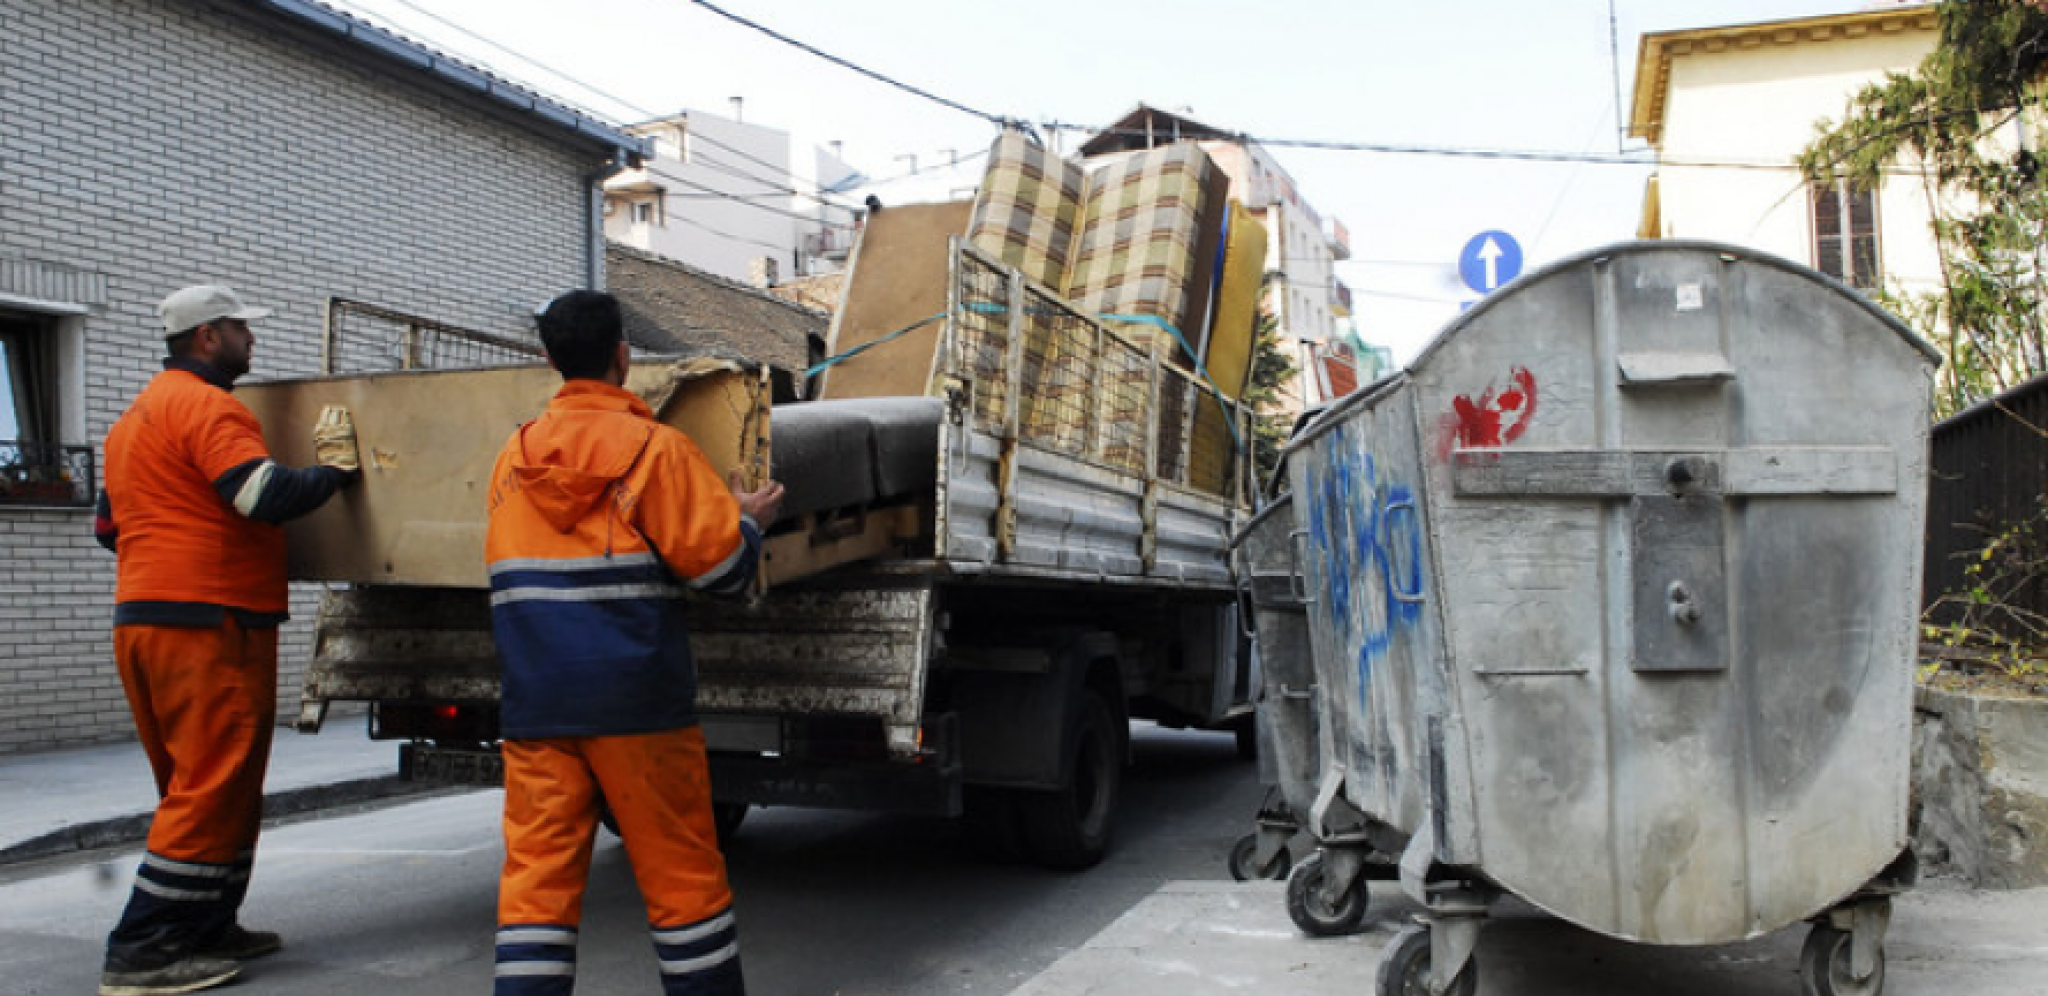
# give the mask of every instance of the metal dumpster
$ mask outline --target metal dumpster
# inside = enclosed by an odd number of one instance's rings
[[[1733,942],[1812,919],[1802,965],[1809,993],[1877,993],[1890,895],[1913,878],[1907,832],[1908,754],[1933,349],[1854,290],[1803,267],[1727,245],[1654,241],[1619,245],[1573,257],[1516,281],[1451,323],[1403,373],[1334,405],[1290,442],[1285,461],[1295,501],[1321,728],[1320,776],[1308,823],[1326,850],[1367,850],[1398,858],[1401,887],[1430,913],[1389,947],[1378,976],[1381,996],[1474,992],[1477,969],[1471,955],[1487,907],[1505,890],[1573,923],[1631,942],[1695,945]],[[1361,881],[1332,864],[1316,887],[1333,907]]]
[[[1314,678],[1309,649],[1305,594],[1300,574],[1294,569],[1294,547],[1302,535],[1295,524],[1291,494],[1271,502],[1232,538],[1233,568],[1248,606],[1259,681],[1253,693],[1259,779],[1268,789],[1257,816],[1255,832],[1237,841],[1229,857],[1229,871],[1238,880],[1288,878],[1292,860],[1288,845],[1298,835],[1313,798],[1319,766]]]

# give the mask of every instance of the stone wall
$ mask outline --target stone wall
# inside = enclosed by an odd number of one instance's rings
[[[1917,693],[1913,739],[1915,848],[1927,870],[1953,872],[1979,888],[2014,889],[2048,885],[2048,697],[2013,698],[1921,687]]]

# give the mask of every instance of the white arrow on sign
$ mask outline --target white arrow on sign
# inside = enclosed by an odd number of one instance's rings
[[[1488,236],[1476,255],[1485,264],[1485,289],[1490,290],[1499,286],[1497,260],[1505,254],[1494,238]]]

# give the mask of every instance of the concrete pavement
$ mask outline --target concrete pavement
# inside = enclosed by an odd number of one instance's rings
[[[145,838],[156,799],[153,775],[141,746],[131,741],[0,757],[0,866],[80,850],[137,842]],[[276,733],[266,783],[265,816],[274,817],[424,790],[396,778],[398,745],[370,740],[362,712],[331,713],[320,735],[304,735],[282,725]]]
[[[1246,993],[1284,993],[1288,996],[1372,996],[1382,950],[1419,909],[1386,885],[1376,882],[1365,931],[1353,936],[1312,940],[1299,932],[1287,916],[1283,883],[1175,882],[1154,892],[1082,947],[1066,956],[1008,996],[1239,996]],[[1806,929],[1798,924],[1750,942],[1702,948],[1675,948],[1630,944],[1582,930],[1509,899],[1498,907],[1478,943],[1478,996],[1798,996],[1802,991],[1798,970]],[[2048,993],[2048,889],[2006,892],[1970,891],[1949,880],[1934,879],[1896,899],[1887,948],[1886,996],[2043,996]]]
[[[1284,884],[1273,882],[1188,881],[1169,883],[1142,900],[1100,933],[1012,992],[1010,996],[1218,996],[1248,992],[1283,992],[1295,996],[1371,995],[1382,948],[1416,911],[1395,889],[1376,883],[1366,931],[1351,937],[1311,939],[1297,931],[1285,911]],[[1796,926],[1745,944],[1693,949],[1630,945],[1582,931],[1509,900],[1499,909],[1479,942],[1480,996],[1770,996],[1799,994],[1799,949],[1806,931]],[[1893,996],[2048,996],[2048,889],[2011,892],[1972,891],[1937,877],[1897,900],[1889,942],[1887,992]],[[152,779],[140,747],[126,742],[0,758],[0,865],[142,840],[155,797]],[[275,816],[418,791],[395,777],[396,745],[368,740],[361,715],[336,715],[317,737],[279,730],[270,769],[265,813]]]

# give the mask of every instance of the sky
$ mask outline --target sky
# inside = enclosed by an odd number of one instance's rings
[[[999,4],[976,0],[713,0],[718,8],[877,73],[978,111],[1033,122],[1072,152],[1085,133],[1049,131],[1044,123],[1105,126],[1141,102],[1264,139],[1311,205],[1348,228],[1353,257],[1336,268],[1353,293],[1358,333],[1406,361],[1475,294],[1457,276],[1459,251],[1481,231],[1505,231],[1521,245],[1525,269],[1635,235],[1647,166],[1527,161],[1448,154],[1308,150],[1279,142],[1328,142],[1442,150],[1517,150],[1613,157],[1644,146],[1622,137],[1641,33],[1843,13],[1865,5],[1860,0],[1453,0],[1424,4],[1361,0],[1186,0],[1169,6],[1136,0],[1042,0]],[[997,132],[989,121],[860,75],[686,0],[325,0],[619,124],[689,110],[740,117],[816,143],[840,140],[844,158],[876,179],[988,146]]]

